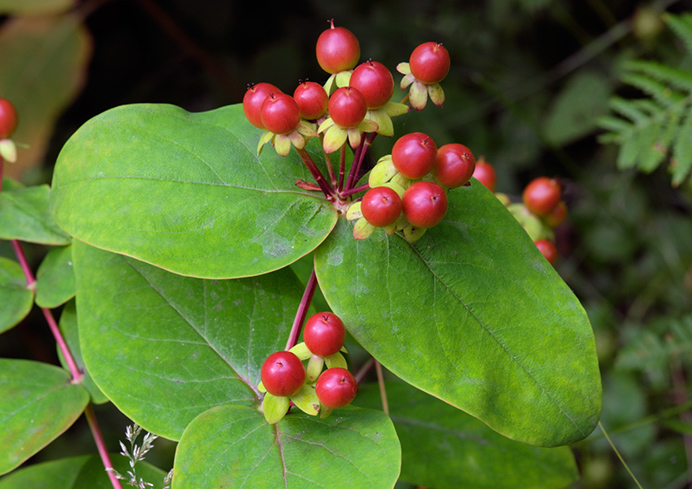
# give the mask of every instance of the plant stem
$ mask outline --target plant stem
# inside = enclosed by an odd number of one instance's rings
[[[643,489],[641,485],[620,453],[617,449],[603,426],[599,420],[598,425],[606,438],[612,449],[620,461],[621,463],[628,473],[639,489]]]
[[[367,184],[364,184],[364,185],[354,188],[347,190],[345,190],[339,194],[343,197],[344,197],[369,189],[371,185]]]
[[[375,360],[375,365],[378,381],[383,410],[386,415],[389,415],[389,411],[387,398],[385,384],[381,364]]]
[[[329,153],[323,152],[328,171],[328,173],[332,187],[336,187],[337,185],[337,180],[334,169],[331,159],[331,157]]]
[[[374,365],[376,360],[372,356],[357,372],[354,377],[359,385],[370,370]]]
[[[113,469],[113,465],[111,461],[101,432],[97,422],[96,417],[91,404],[88,404],[84,413],[89,425],[101,459],[114,489],[122,489],[120,482],[111,469]]]
[[[46,308],[41,309],[58,346],[66,362],[71,375],[73,384],[81,382],[83,375],[79,369],[50,310]],[[16,255],[26,278],[28,289],[35,289],[36,280],[29,266],[21,244],[18,240],[10,240]]]
[[[296,150],[305,164],[327,199],[332,202],[336,200],[334,188],[327,182],[321,172],[305,149],[296,149]]]
[[[340,160],[339,173],[338,190],[341,191],[343,190],[344,179],[345,173],[345,154],[346,142],[341,146],[340,153]]]
[[[370,133],[361,141],[361,145],[358,152],[354,156],[354,162],[351,168],[345,190],[350,190],[357,181],[365,155],[367,150],[374,140],[378,133]]]
[[[290,350],[296,343],[302,329],[302,325],[304,324],[307,311],[311,303],[317,284],[317,280],[314,268],[313,269],[296,314],[292,328],[290,332],[288,340],[286,344],[285,350]]]

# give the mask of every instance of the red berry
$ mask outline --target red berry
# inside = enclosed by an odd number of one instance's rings
[[[448,52],[442,44],[433,42],[426,42],[415,48],[410,57],[409,63],[411,72],[416,79],[426,84],[431,84],[438,83],[445,78],[449,71],[450,67],[450,57]]]
[[[0,139],[9,138],[14,132],[17,126],[18,120],[18,116],[14,105],[6,99],[0,97]]]
[[[261,107],[263,102],[270,93],[280,93],[281,91],[273,85],[268,83],[259,83],[248,88],[243,98],[243,107],[244,113],[249,122],[254,126],[264,130],[264,126],[261,119]]]
[[[261,370],[261,377],[262,383],[268,392],[273,395],[286,397],[296,394],[302,387],[306,379],[306,373],[305,368],[300,360],[294,353],[287,351],[279,351],[269,356],[265,361]]]
[[[496,173],[494,168],[491,164],[487,162],[482,157],[477,162],[472,176],[476,179],[492,192],[494,192],[496,184]]]
[[[529,183],[524,190],[522,197],[525,205],[531,212],[539,216],[544,216],[553,211],[560,201],[561,195],[560,182],[556,179],[551,179],[547,177],[538,177]]]
[[[431,171],[435,163],[437,152],[437,147],[434,141],[428,135],[418,132],[404,135],[396,141],[392,149],[392,162],[396,169],[405,177],[411,179],[416,179],[422,177]]]
[[[264,127],[269,131],[276,134],[287,134],[293,132],[297,127],[301,120],[299,107],[297,103],[291,96],[281,93],[270,93],[263,102],[261,108],[261,117]]]
[[[337,125],[343,128],[350,128],[358,126],[363,120],[367,112],[367,107],[365,98],[358,89],[351,87],[341,87],[335,91],[329,99],[328,110],[331,118]]]
[[[381,107],[388,103],[394,92],[394,81],[391,73],[383,64],[370,60],[356,67],[352,74],[349,85],[358,89],[364,95],[368,109],[376,109]]]
[[[465,146],[457,143],[444,145],[438,149],[435,164],[432,171],[434,178],[442,185],[449,188],[457,188],[467,183],[473,174],[476,164],[475,158],[471,151]]]
[[[361,210],[364,218],[372,225],[376,227],[383,227],[394,223],[400,216],[402,209],[402,201],[398,194],[390,188],[382,186],[370,189],[364,196],[361,202]]]
[[[358,391],[357,383],[354,377],[348,370],[341,368],[329,368],[322,373],[318,379],[316,385],[316,393],[321,403],[326,407],[335,409],[344,407],[352,402]]]
[[[555,246],[551,241],[545,240],[536,240],[535,244],[550,264],[554,265],[557,259],[558,254],[557,250]]]
[[[437,184],[430,182],[419,182],[410,186],[405,192],[402,200],[404,216],[413,227],[424,228],[429,228],[435,226],[443,219],[448,207],[448,201],[445,191]]]
[[[349,70],[355,67],[360,57],[360,48],[359,43],[355,35],[347,29],[342,27],[334,27],[332,19],[330,29],[325,30],[318,38],[316,48],[316,54],[318,63],[327,73],[334,74],[342,71]]]
[[[549,227],[554,228],[560,225],[566,219],[568,211],[566,205],[564,201],[560,201],[550,213],[549,213],[543,218],[545,222]]]
[[[328,102],[329,98],[322,85],[310,81],[306,81],[299,84],[295,91],[293,96],[299,106],[301,117],[308,120],[315,120],[321,117],[327,110]]]
[[[345,341],[346,333],[344,325],[340,318],[332,313],[322,312],[311,316],[307,321],[305,325],[303,335],[305,343],[309,351],[315,355],[326,357],[333,355],[341,349]]]

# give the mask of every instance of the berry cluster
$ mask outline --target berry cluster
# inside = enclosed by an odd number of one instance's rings
[[[291,401],[304,412],[310,415],[319,415],[323,418],[329,416],[333,409],[344,407],[352,402],[358,391],[357,381],[348,370],[346,361],[342,354],[346,333],[344,325],[340,318],[331,313],[323,312],[311,316],[306,322],[303,334],[304,342],[295,345],[291,350],[275,352],[266,359],[261,370],[261,382],[258,389],[266,393],[263,403],[263,410],[266,420],[273,424],[281,420],[289,409]],[[307,370],[302,363],[308,359]]]
[[[546,259],[554,265],[557,260],[558,254],[554,241],[554,234],[553,229],[560,225],[566,218],[568,213],[566,204],[562,199],[562,189],[558,178],[538,177],[530,182],[525,188],[522,194],[522,203],[512,203],[507,195],[500,193],[494,194],[501,200],[516,219],[522,225]],[[473,176],[486,186],[490,191],[495,192],[496,174],[494,168],[481,157],[477,163]]]
[[[448,205],[447,192],[451,189],[466,185],[474,172],[476,161],[472,153],[466,146],[456,143],[448,144],[438,148],[432,138],[425,134],[418,132],[404,135],[395,142],[391,154],[381,158],[371,172],[369,178],[370,188],[359,203],[352,205],[347,215],[349,220],[357,220],[354,230],[354,238],[365,239],[381,226],[389,235],[401,230],[410,242],[420,238],[426,230],[439,224],[446,214]]]
[[[10,138],[15,131],[18,123],[17,111],[12,103],[6,99],[0,97],[0,158],[12,162],[16,162],[16,143]]]
[[[415,48],[407,63],[400,63],[397,68],[404,76],[400,84],[402,90],[409,88],[409,92],[400,103],[391,101],[395,86],[393,75],[383,64],[371,59],[359,64],[360,44],[352,32],[331,22],[331,26],[318,37],[315,54],[319,64],[330,76],[324,85],[302,80],[291,97],[269,83],[259,83],[248,88],[243,100],[243,108],[248,121],[257,128],[264,130],[258,145],[258,154],[269,141],[279,154],[286,156],[294,146],[314,177],[317,185],[300,181],[297,185],[307,190],[321,190],[329,200],[347,212],[350,220],[358,219],[354,229],[355,239],[365,239],[378,227],[391,234],[401,230],[409,241],[415,241],[429,228],[439,223],[447,211],[447,190],[467,184],[474,170],[475,160],[468,148],[459,144],[449,144],[438,148],[430,136],[417,132],[406,134],[397,140],[391,154],[381,159],[371,174],[367,185],[356,187],[365,153],[376,136],[394,136],[392,118],[413,109],[423,110],[429,97],[440,108],[444,102],[444,93],[440,84],[450,70],[450,55],[440,43],[426,42]],[[329,174],[325,177],[304,149],[309,139],[314,137],[321,141]],[[348,144],[354,151],[354,159],[347,178],[344,149]],[[341,149],[338,175],[332,166],[329,155]],[[353,194],[370,189],[360,202],[353,203]]]

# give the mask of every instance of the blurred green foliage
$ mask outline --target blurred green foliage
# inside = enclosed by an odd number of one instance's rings
[[[331,2],[304,0],[268,5],[255,2],[208,0],[84,1],[69,9],[68,2],[46,2],[53,17],[58,3],[62,13],[48,22],[32,6],[29,17],[19,17],[21,0],[0,3],[0,74],[11,64],[8,57],[27,49],[17,37],[34,39],[33,34],[55,35],[51,26],[60,26],[75,47],[72,55],[62,52],[67,73],[50,63],[50,72],[32,65],[31,58],[12,64],[23,76],[0,75],[0,97],[18,93],[32,115],[34,103],[51,107],[50,126],[34,137],[45,146],[32,166],[21,168],[21,179],[28,184],[48,182],[57,153],[70,135],[89,118],[117,105],[144,102],[168,102],[196,112],[240,101],[248,83],[268,81],[291,93],[300,79],[327,80],[314,59],[314,43],[330,18],[353,31],[361,41],[362,59],[373,58],[394,69],[419,43],[432,40],[444,43],[452,56],[452,70],[443,84],[447,98],[444,109],[433,108],[398,118],[396,130],[427,132],[440,145],[457,141],[470,147],[477,157],[484,155],[498,170],[498,190],[518,199],[522,188],[536,175],[559,176],[571,216],[556,232],[561,258],[556,268],[584,304],[595,331],[604,383],[604,407],[602,422],[642,486],[670,489],[686,487],[692,474],[685,451],[692,429],[685,413],[691,408],[689,359],[692,348],[692,191],[688,180],[673,188],[666,167],[652,166],[647,174],[617,168],[620,146],[599,144],[597,119],[609,113],[608,100],[615,96],[624,101],[643,97],[642,92],[621,80],[636,60],[647,60],[690,72],[692,50],[663,21],[664,14],[681,14],[692,10],[690,1],[512,0],[414,2],[410,0]],[[574,448],[583,478],[573,488],[637,487],[599,430]],[[39,314],[31,313],[23,326],[2,335],[0,356],[58,362],[54,347]],[[35,461],[94,452],[85,422],[79,423],[37,456]],[[109,447],[124,437],[125,419],[110,405],[97,408]],[[172,465],[173,445],[162,441],[148,459],[166,470]],[[388,152],[394,141],[378,138],[373,154],[376,158]],[[63,88],[39,92],[42,97],[32,97],[32,87],[47,87],[58,78]],[[36,265],[46,249],[27,246]],[[2,243],[0,255],[11,255]]]

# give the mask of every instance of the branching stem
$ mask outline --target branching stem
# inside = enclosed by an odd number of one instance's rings
[[[332,202],[336,201],[336,193],[333,187],[325,179],[321,172],[305,149],[296,149],[298,153],[322,191],[328,200]]]
[[[370,184],[364,184],[364,185],[354,188],[347,190],[342,191],[340,194],[343,198],[344,197],[367,190],[370,188]]]
[[[347,182],[344,190],[350,190],[355,184],[361,169],[362,163],[369,147],[372,143],[377,135],[374,131],[373,133],[369,133],[361,140],[361,144],[355,154],[353,163],[351,167]]]

